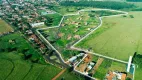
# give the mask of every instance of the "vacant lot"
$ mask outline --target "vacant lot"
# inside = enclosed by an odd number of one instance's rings
[[[6,33],[12,31],[13,31],[12,27],[9,25],[4,21],[0,19],[0,34]]]
[[[125,16],[116,17],[106,18],[103,19],[103,26],[97,30],[86,39],[81,42],[76,46],[79,46],[81,48],[86,48],[84,49],[92,48],[94,52],[104,55],[119,59],[127,61],[129,57],[129,56],[133,56],[134,52],[137,52],[142,53],[142,49],[141,51],[142,45],[141,47],[142,41],[142,24],[141,22],[142,12],[130,12],[129,15]]]

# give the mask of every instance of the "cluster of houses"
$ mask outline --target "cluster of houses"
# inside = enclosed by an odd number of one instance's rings
[[[89,62],[83,73],[87,75],[90,74],[88,72],[93,69],[94,65],[95,67],[96,62],[92,61],[90,62]]]
[[[116,71],[109,71],[106,75],[106,79],[109,80],[126,80],[127,74],[125,73],[120,72]]]
[[[29,26],[30,25],[32,27],[36,27],[40,25],[43,25],[44,23],[47,19],[44,17],[42,16],[45,15],[50,14],[54,14],[55,12],[48,9],[48,6],[45,5],[45,6],[36,5],[30,2],[29,2],[22,0],[18,1],[20,0],[8,1],[10,0],[6,1],[8,0],[3,0],[2,3],[2,7],[0,7],[0,17],[7,20],[7,22],[8,20],[10,24],[15,26],[23,30],[27,29]],[[29,23],[29,25],[24,24],[26,23]],[[39,12],[42,10],[42,11],[40,14]]]
[[[41,16],[38,13],[38,8],[42,8],[42,6],[38,5],[40,6],[35,6],[33,3],[27,2],[23,0],[10,0],[12,1],[8,0],[2,0],[2,4],[0,5],[3,7],[0,7],[0,18],[1,18],[6,21],[11,25],[12,25],[23,32],[27,37],[28,40],[33,43],[33,45],[38,47],[42,53],[45,53],[46,49],[46,47],[40,40],[36,35],[33,30],[33,28],[44,24],[44,22],[43,22],[45,19],[41,17],[41,19],[37,19]]]

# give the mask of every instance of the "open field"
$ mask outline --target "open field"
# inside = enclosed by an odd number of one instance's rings
[[[68,70],[67,70],[56,80],[63,80],[61,79],[68,80],[84,80],[86,79],[82,76],[81,76],[78,74],[71,72]]]
[[[12,80],[12,79],[17,80],[22,80],[20,79],[29,80],[33,80],[37,79],[39,80],[43,79],[47,79],[51,80],[53,77],[59,73],[61,69],[56,67],[49,64],[44,64],[44,65],[42,64],[32,63],[25,61],[21,59],[21,55],[14,52],[10,53],[0,53],[0,65],[1,63],[0,70],[0,78],[1,80],[5,79]]]
[[[44,79],[51,79],[61,71],[61,69],[56,67],[49,64],[44,64],[46,63],[40,64],[38,64],[43,62],[44,61],[40,62],[42,58],[39,54],[24,38],[17,32],[16,33],[5,36],[0,38],[0,65],[1,63],[0,70],[0,78],[1,80],[5,79],[12,80],[12,79],[17,80],[23,80],[21,79],[27,80],[31,80],[36,79],[40,80],[41,78]],[[25,53],[26,55],[31,54],[32,54],[32,58],[31,56],[30,58],[25,60],[24,55],[24,54],[23,50],[28,48],[30,50]],[[34,63],[31,61],[35,59],[41,59],[36,63]]]
[[[92,48],[93,51],[100,54],[111,57],[123,60],[128,61],[129,56],[133,56],[134,52],[137,52],[142,53],[141,49],[142,39],[142,29],[141,25],[142,26],[141,22],[142,12],[130,12],[129,15],[125,16],[116,17],[106,18],[103,19],[103,23],[102,27],[97,30],[87,38],[78,44],[77,46],[81,48],[86,48],[84,49]]]
[[[0,19],[0,34],[1,34],[13,31],[12,27],[9,25],[4,21]]]

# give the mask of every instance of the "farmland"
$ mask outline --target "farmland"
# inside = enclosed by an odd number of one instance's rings
[[[4,21],[0,19],[0,34],[1,34],[13,31],[12,27]]]
[[[20,36],[18,32],[14,33],[3,37],[1,38],[0,39],[1,40],[0,45],[1,45],[0,48],[0,65],[1,63],[0,70],[0,78],[1,80],[6,79],[10,79],[19,80],[23,79],[27,80],[27,79],[31,80],[40,78],[43,77],[41,78],[51,79],[59,72],[60,72],[61,69],[51,65],[47,64],[45,64],[42,60],[42,58],[36,50],[31,47],[31,46],[21,35]],[[29,52],[28,50],[25,54],[31,54],[31,53],[33,54],[31,58],[24,60],[25,58],[23,57],[25,57],[22,51],[23,50],[27,48],[29,48]],[[35,59],[41,59],[36,63],[31,62]],[[41,75],[43,74],[47,74],[46,73],[48,74],[52,74],[52,76],[48,75],[50,76]],[[51,72],[49,71],[46,70],[51,70]],[[13,40],[13,42],[11,41],[9,40]],[[56,70],[56,74],[55,72]],[[48,72],[45,72],[46,71]],[[33,74],[30,74],[31,73]]]
[[[36,80],[47,79],[51,79],[57,74],[61,71],[61,69],[56,67],[49,64],[46,64],[46,65],[28,62],[22,59],[21,60],[21,55],[17,55],[17,53],[13,52],[9,53],[0,53],[0,62],[1,66],[0,67],[0,78],[1,80],[5,79],[12,80],[10,79],[19,80],[23,79],[26,80],[33,80],[38,79]]]
[[[81,42],[77,45],[78,47],[87,49],[91,47],[94,52],[107,56],[108,56],[119,59],[127,61],[129,57],[129,56],[133,56],[134,52],[138,52],[140,53],[142,52],[141,49],[142,45],[141,47],[142,40],[141,42],[142,35],[141,37],[142,28],[141,20],[140,15],[142,12],[130,12],[129,15],[125,16],[116,17],[106,18],[103,19],[103,23],[102,27],[97,30],[87,38]],[[122,55],[121,57],[119,56]]]

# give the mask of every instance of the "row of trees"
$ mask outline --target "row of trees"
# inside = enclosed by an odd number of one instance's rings
[[[142,67],[142,55],[140,54],[135,53],[134,57],[133,58],[133,63],[137,64],[137,66],[138,64],[141,69]]]
[[[124,2],[120,2],[108,1],[81,1],[77,2],[69,1],[63,1],[59,3],[61,4],[59,5],[66,6],[78,6],[91,7],[103,8],[114,9],[119,9],[132,8],[134,7],[134,5],[129,3]]]
[[[135,2],[142,2],[142,0],[128,0],[126,1]]]

